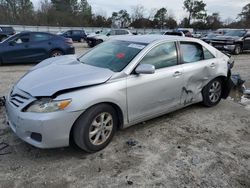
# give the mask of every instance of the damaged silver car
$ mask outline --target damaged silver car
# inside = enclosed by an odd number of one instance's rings
[[[64,56],[47,59],[34,67],[18,81],[6,98],[6,108],[8,119],[8,123],[17,136],[30,144],[40,148],[51,148],[68,146],[72,142],[87,152],[96,152],[106,147],[114,135],[117,129],[121,129],[184,107],[192,104],[201,102],[206,106],[210,107],[219,103],[221,99],[228,96],[230,88],[230,58],[211,46],[199,40],[191,38],[155,35],[145,36],[126,36],[112,39],[99,45],[78,58],[71,56]]]

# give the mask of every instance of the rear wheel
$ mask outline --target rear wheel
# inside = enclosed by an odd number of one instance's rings
[[[53,50],[50,55],[50,57],[55,57],[64,55],[62,54],[64,53],[60,50]]]
[[[242,49],[241,45],[237,44],[235,47],[234,52],[235,55],[239,55],[241,53]]]
[[[89,109],[83,114],[82,114],[76,122],[73,129],[73,137],[75,142],[77,146],[86,151],[91,153],[94,152],[101,150],[107,146],[111,140],[116,130],[118,125],[118,121],[117,114],[113,107],[109,105],[105,104],[101,104],[92,107]]]
[[[222,82],[220,78],[217,78],[211,81],[204,87],[202,91],[203,99],[203,104],[208,107],[211,107],[216,105],[220,102],[222,94]]]

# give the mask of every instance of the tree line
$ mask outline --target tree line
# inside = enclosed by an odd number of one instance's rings
[[[206,9],[207,4],[200,0],[183,0],[183,8],[187,13],[188,16],[183,18],[178,24],[175,17],[165,6],[159,9],[146,10],[144,6],[141,5],[133,6],[129,14],[128,10],[122,9],[117,12],[113,12],[110,17],[106,17],[105,13],[94,13],[91,6],[87,0],[40,0],[39,7],[35,9],[31,0],[0,0],[0,24],[11,24],[47,26],[76,26],[85,27],[89,26],[96,27],[119,27],[123,28],[127,27],[142,28],[159,28],[166,29],[164,28],[189,27],[196,29],[215,29],[224,27],[241,28],[250,28],[250,3],[244,6],[239,14],[238,13],[237,21],[228,19],[223,22],[218,11],[208,16]]]

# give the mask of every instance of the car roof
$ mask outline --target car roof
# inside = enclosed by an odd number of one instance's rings
[[[57,35],[47,32],[39,32],[27,31],[23,31],[18,34],[44,34],[55,35],[55,36]]]
[[[119,40],[133,42],[141,43],[145,43],[149,44],[154,42],[162,40],[175,41],[196,41],[196,39],[188,37],[177,36],[161,35],[157,35],[151,34],[153,35],[127,35],[116,37],[113,39]]]

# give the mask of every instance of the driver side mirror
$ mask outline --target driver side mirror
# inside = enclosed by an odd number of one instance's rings
[[[155,66],[150,64],[140,64],[135,70],[136,73],[139,74],[154,74],[155,72]]]
[[[105,35],[109,36],[112,34],[108,33]]]

